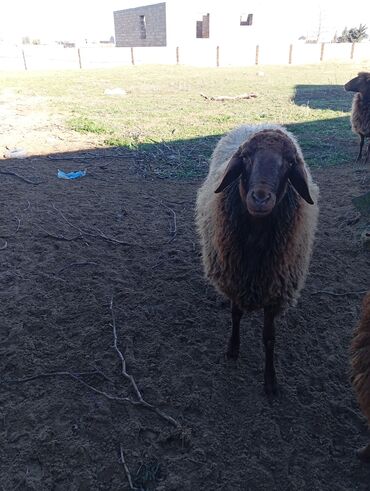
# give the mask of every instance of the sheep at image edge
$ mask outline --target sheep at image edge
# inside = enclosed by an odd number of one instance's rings
[[[357,77],[354,78],[347,82],[344,87],[346,91],[356,92],[353,98],[351,113],[351,123],[353,132],[359,135],[360,139],[360,149],[356,161],[357,163],[361,158],[365,137],[370,138],[370,72],[359,72]],[[370,155],[370,142],[369,142],[365,159],[365,163],[368,162]]]
[[[214,150],[207,178],[198,191],[196,209],[196,222],[202,248],[203,263],[206,276],[219,292],[231,299],[232,331],[226,354],[228,358],[238,359],[240,340],[239,330],[242,313],[264,308],[263,338],[265,351],[265,365],[264,380],[265,390],[268,395],[277,393],[277,384],[273,360],[275,339],[274,321],[276,316],[296,303],[305,280],[308,269],[318,217],[318,187],[313,182],[299,146],[293,135],[279,125],[245,125],[235,129],[221,139]]]
[[[352,383],[356,393],[360,408],[367,419],[370,427],[370,290],[364,298],[363,303],[362,316],[353,337],[351,345]],[[364,461],[370,463],[370,443],[357,452],[358,457]]]

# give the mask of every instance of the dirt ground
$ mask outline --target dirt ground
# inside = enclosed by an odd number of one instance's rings
[[[237,366],[225,362],[223,354],[230,327],[228,304],[204,281],[193,220],[195,195],[200,182],[162,180],[143,173],[134,158],[104,149],[66,153],[77,148],[64,135],[66,145],[43,145],[45,156],[0,160],[1,206],[0,239],[0,297],[1,317],[0,344],[0,489],[5,490],[155,490],[160,491],[235,490],[370,490],[370,468],[355,459],[354,450],[370,439],[370,434],[360,413],[349,381],[349,344],[359,313],[362,292],[369,288],[370,254],[363,249],[358,238],[365,224],[350,200],[369,189],[369,170],[351,165],[313,171],[321,190],[321,211],[319,229],[309,278],[298,306],[280,320],[277,331],[276,365],[282,393],[270,404],[263,392],[263,355],[260,314],[243,320],[241,355]],[[125,359],[127,372],[132,375],[143,398],[163,413],[124,400],[138,401],[132,383],[122,375],[121,353]],[[86,177],[73,181],[57,179],[57,168],[65,170],[87,169]],[[56,131],[46,124],[43,141]],[[79,141],[80,148],[90,148],[89,141]],[[24,140],[11,145],[29,145]],[[118,341],[114,347],[114,326]]]

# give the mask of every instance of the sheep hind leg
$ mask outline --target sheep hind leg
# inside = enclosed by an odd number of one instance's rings
[[[239,355],[240,343],[240,321],[243,313],[233,301],[231,304],[232,324],[232,332],[228,344],[226,355],[228,359],[237,360]]]
[[[275,395],[278,393],[277,382],[274,365],[274,358],[275,336],[275,328],[274,321],[276,314],[276,309],[267,307],[264,310],[264,317],[263,338],[265,353],[265,361],[264,384],[265,391],[268,396]]]
[[[367,149],[367,151],[365,159],[365,163],[366,165],[369,161],[370,155],[370,141],[369,141]]]
[[[359,460],[364,461],[362,462],[370,463],[370,443],[364,447],[357,450],[356,453],[357,456]]]
[[[362,156],[362,152],[365,138],[363,134],[359,134],[360,138],[360,148],[359,153],[355,162],[356,163],[358,163],[360,160]]]

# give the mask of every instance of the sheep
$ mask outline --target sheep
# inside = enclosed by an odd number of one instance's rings
[[[353,386],[356,393],[359,405],[362,411],[366,417],[370,427],[370,290],[365,296],[363,302],[362,316],[356,329],[351,344],[351,377]],[[370,443],[357,451],[357,456],[363,461],[370,463]]]
[[[282,126],[271,125],[243,125],[233,130],[218,142],[212,156],[207,178],[198,191],[196,206],[196,223],[201,245],[204,271],[207,278],[219,292],[231,300],[232,330],[226,353],[227,358],[236,360],[239,354],[240,342],[240,321],[243,313],[264,308],[263,336],[265,355],[264,388],[269,397],[277,394],[277,381],[274,367],[275,317],[296,303],[305,280],[311,255],[318,216],[318,186],[314,184],[295,137]]]
[[[370,137],[370,72],[359,72],[357,77],[353,78],[344,85],[345,90],[348,91],[356,92],[353,98],[351,113],[351,123],[353,132],[359,135],[360,139],[360,149],[356,160],[356,164],[361,159],[364,142],[366,137]],[[369,142],[365,159],[365,163],[368,162],[370,155],[370,142]]]

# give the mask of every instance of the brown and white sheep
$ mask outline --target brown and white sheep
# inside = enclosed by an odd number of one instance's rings
[[[360,149],[356,161],[357,162],[361,159],[363,147],[365,139],[370,137],[370,72],[359,72],[357,77],[352,79],[344,85],[346,91],[356,92],[353,98],[351,114],[351,123],[353,132],[359,135],[360,139]],[[368,146],[365,159],[365,163],[368,162],[370,155],[370,142]]]
[[[363,413],[366,417],[370,427],[370,290],[363,301],[362,315],[351,344],[351,357],[352,379],[352,383],[356,393],[359,405]],[[370,443],[356,452],[358,457],[362,460],[370,463]]]
[[[313,182],[299,146],[293,135],[279,125],[245,125],[235,129],[221,139],[214,150],[207,178],[197,193],[196,222],[201,244],[205,274],[216,289],[231,300],[232,330],[226,354],[228,358],[237,359],[240,345],[240,322],[243,312],[249,312],[264,308],[263,338],[265,351],[265,368],[264,377],[266,394],[274,394],[278,391],[274,365],[275,328],[274,323],[275,317],[297,301],[305,280],[311,255],[318,214],[318,188]]]

